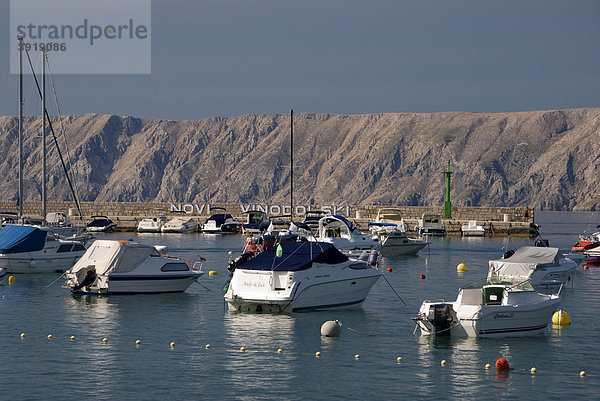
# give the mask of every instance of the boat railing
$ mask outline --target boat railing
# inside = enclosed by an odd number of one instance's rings
[[[192,270],[197,271],[202,271],[202,267],[203,265],[202,261],[194,261],[194,263],[192,267]]]

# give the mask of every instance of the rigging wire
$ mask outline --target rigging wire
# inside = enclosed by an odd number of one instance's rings
[[[53,137],[56,148],[60,158],[63,169],[65,172],[68,183],[72,193],[79,212],[80,218],[83,219],[81,207],[79,200],[75,195],[72,182],[70,177],[67,171],[63,156],[59,146],[58,145],[58,141],[48,114],[47,109],[44,109],[44,114],[48,120],[48,124]],[[38,82],[37,77],[33,68],[29,54],[30,53],[26,50],[27,59],[32,70],[33,77],[38,90],[40,98],[42,95],[41,89]]]
[[[56,93],[53,78],[53,76],[48,58],[46,64],[49,72],[50,82],[57,110],[61,130],[60,134],[62,135],[63,140],[67,158],[67,166],[70,168],[64,172],[68,175],[70,171],[71,176],[73,183],[73,188],[74,192],[73,195],[75,198],[77,204],[80,196],[79,195],[77,189],[77,184],[75,180],[75,172],[70,169],[76,170],[76,165],[71,162],[72,159],[66,138],[65,129],[62,116],[61,114],[60,107]]]

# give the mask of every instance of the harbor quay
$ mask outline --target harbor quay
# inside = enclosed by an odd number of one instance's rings
[[[289,217],[292,213],[289,205],[270,203],[193,203],[171,202],[81,202],[83,220],[79,219],[79,212],[74,201],[48,201],[46,207],[47,212],[62,212],[67,215],[75,226],[83,226],[92,220],[92,216],[106,216],[115,222],[119,231],[135,231],[140,220],[144,218],[161,215],[170,216],[185,214],[202,224],[212,213],[222,213],[224,209],[242,223],[246,222],[247,211],[262,211],[270,217],[283,216]],[[449,234],[460,234],[460,227],[473,219],[486,230],[486,234],[497,235],[506,235],[508,229],[528,228],[535,221],[533,208],[519,207],[482,207],[452,206],[451,218],[442,218],[443,223]],[[294,220],[302,221],[308,213],[317,211],[344,216],[355,222],[359,228],[365,231],[369,222],[374,221],[380,208],[396,208],[401,212],[409,231],[413,232],[423,214],[444,216],[444,206],[343,205],[339,204],[307,205],[294,205]],[[41,218],[42,201],[24,201],[23,206],[23,214],[27,217]],[[0,214],[14,213],[18,212],[17,201],[10,201],[0,201]]]

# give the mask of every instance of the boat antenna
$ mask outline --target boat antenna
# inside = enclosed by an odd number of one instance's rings
[[[53,136],[53,139],[63,168],[65,172],[67,171],[65,162],[61,151],[59,146],[58,141],[47,111],[44,107],[44,113],[48,118],[48,122],[49,128]],[[74,188],[71,181],[70,176],[66,174],[67,181],[75,200],[76,205],[78,209],[80,219],[83,219],[82,209],[79,201],[75,194]],[[36,86],[38,90],[39,95],[42,96],[42,92],[30,58],[29,52],[25,49],[28,60]]]
[[[23,69],[22,65],[23,61],[22,55],[23,49],[23,37],[18,37],[19,45],[18,43],[19,55],[19,110],[18,133],[19,155],[19,189],[18,193],[19,215],[19,219],[23,218],[23,144]]]
[[[291,211],[290,213],[292,222],[293,220],[294,213],[293,192],[293,179],[294,175],[293,164],[293,153],[294,155],[293,146],[293,109],[290,109],[290,203]]]

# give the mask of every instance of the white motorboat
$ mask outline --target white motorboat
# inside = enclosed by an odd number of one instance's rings
[[[482,225],[477,225],[477,224],[476,220],[469,220],[467,224],[463,224],[461,227],[461,235],[464,237],[481,237],[485,236],[485,230]]]
[[[343,216],[335,215],[329,215],[319,219],[319,225],[317,234],[315,240],[321,242],[333,244],[339,250],[343,252],[349,252],[359,254],[363,250],[381,250],[381,245],[377,239],[373,239],[371,235],[364,234],[350,221]]]
[[[160,216],[148,217],[143,219],[138,223],[137,230],[140,233],[146,232],[149,233],[160,233],[163,226],[168,221],[167,217],[163,215],[158,215]]]
[[[386,223],[396,225],[396,228],[401,231],[406,232],[407,228],[400,209],[398,208],[388,207],[390,208],[382,208],[378,209],[377,215],[374,222],[377,223]]]
[[[191,261],[161,254],[156,247],[127,241],[113,240],[97,240],[90,247],[80,260],[70,269],[66,273],[66,280],[65,287],[69,288],[75,293],[107,294],[130,293],[150,293],[181,292],[186,290],[196,279],[202,275],[201,262],[192,263]]]
[[[197,221],[189,217],[182,212],[182,215],[178,215],[161,226],[161,233],[183,233],[194,232],[198,230],[199,225]]]
[[[446,236],[446,230],[443,224],[442,217],[439,215],[427,214],[423,214],[420,220],[418,220],[418,224],[415,228],[415,230],[419,236]]]
[[[63,272],[70,268],[87,251],[81,241],[61,239],[47,227],[24,225],[8,225],[0,231],[0,267],[11,273],[46,273]]]
[[[502,259],[489,261],[488,279],[493,280],[530,280],[534,287],[546,287],[559,286],[565,283],[571,276],[576,269],[577,264],[571,260],[562,257],[559,253],[559,248],[526,246],[520,248],[515,251],[508,251]]]
[[[557,310],[560,304],[560,297],[558,293],[550,295],[536,292],[529,281],[514,282],[506,281],[487,280],[483,282],[475,283],[460,290],[455,302],[433,301],[424,301],[421,306],[417,315],[413,319],[424,335],[428,335],[468,337],[505,337],[526,336],[544,333],[551,321],[553,313]]]
[[[397,224],[389,223],[369,223],[369,229],[372,235],[378,240],[381,245],[381,252],[383,256],[406,255],[414,255],[428,244],[427,240],[424,238],[409,238],[406,232],[398,228]]]
[[[86,225],[86,230],[90,232],[112,232],[116,228],[117,224],[112,221],[112,220],[105,216],[101,216],[92,216],[92,221]]]
[[[245,212],[247,216],[247,220],[245,224],[243,224],[242,229],[244,233],[253,234],[260,234],[262,230],[261,228],[267,225],[269,221],[265,212],[253,210]]]
[[[368,261],[350,258],[340,252],[332,244],[304,241],[282,242],[260,253],[235,268],[225,298],[231,311],[258,312],[286,312],[351,307],[357,307],[362,304],[371,288],[382,273],[376,268],[372,268]]]
[[[242,224],[230,214],[225,212],[227,209],[214,207],[210,210],[222,210],[224,213],[217,213],[210,216],[205,222],[202,227],[202,232],[206,233],[219,234],[224,234],[235,233],[239,231],[242,225]]]

